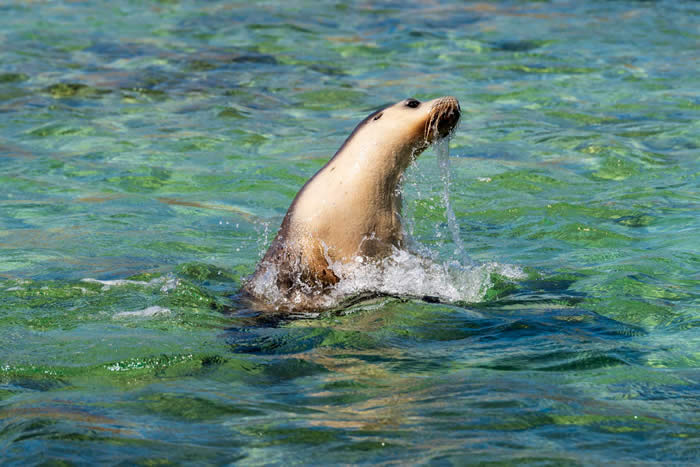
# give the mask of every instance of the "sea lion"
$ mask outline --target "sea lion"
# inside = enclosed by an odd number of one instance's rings
[[[302,187],[289,207],[278,233],[253,274],[244,284],[243,291],[259,308],[291,312],[304,311],[322,307],[320,297],[341,279],[333,268],[333,264],[370,261],[390,255],[393,248],[404,248],[399,183],[404,171],[416,157],[438,139],[448,136],[456,126],[461,112],[458,99],[448,96],[424,102],[409,98],[374,112],[361,121],[333,157]]]

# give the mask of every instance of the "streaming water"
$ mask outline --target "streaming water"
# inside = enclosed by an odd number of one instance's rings
[[[449,158],[449,138],[444,138],[439,140],[435,143],[437,158],[440,170],[441,178],[443,185],[443,201],[445,208],[445,212],[449,228],[455,249],[454,254],[460,264],[467,266],[473,263],[467,253],[463,242],[460,236],[460,228],[450,200],[450,192],[451,178]]]
[[[697,74],[700,7],[697,1],[412,1],[394,2],[166,0],[18,1],[0,1],[0,465],[333,465],[337,464],[524,465],[695,465],[700,457],[700,217],[700,99]],[[296,192],[331,156],[360,120],[377,108],[410,96],[425,101],[446,94],[460,98],[462,122],[450,141],[424,152],[405,173],[403,218],[412,242],[379,263],[334,265],[347,276],[328,298],[343,306],[308,319],[282,320],[251,310],[237,294],[271,240]]]

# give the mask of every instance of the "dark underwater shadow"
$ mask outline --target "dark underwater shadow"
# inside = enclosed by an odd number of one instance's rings
[[[644,357],[650,350],[642,347],[636,338],[647,334],[644,329],[608,318],[585,308],[588,297],[570,289],[575,279],[546,278],[519,281],[494,299],[475,304],[461,303],[445,303],[434,297],[405,297],[370,295],[354,297],[341,307],[307,316],[292,316],[282,313],[257,312],[239,301],[240,308],[233,307],[228,314],[234,323],[223,332],[232,353],[285,358],[302,355],[306,358],[317,353],[381,364],[397,370],[440,372],[456,365],[498,371],[582,371],[622,365],[643,365]]]

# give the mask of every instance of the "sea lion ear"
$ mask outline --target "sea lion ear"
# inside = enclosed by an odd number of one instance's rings
[[[378,113],[375,117],[374,115],[373,121],[379,120],[382,117],[383,113],[384,112],[382,112]]]

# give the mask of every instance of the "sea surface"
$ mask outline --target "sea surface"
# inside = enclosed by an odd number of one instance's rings
[[[700,4],[695,1],[335,1],[0,0],[0,464],[5,465],[325,465],[329,464],[428,465],[694,465],[700,458]],[[428,149],[407,172],[403,186],[404,222],[413,253],[397,252],[388,274],[378,273],[362,286],[392,293],[302,319],[271,319],[252,310],[237,294],[276,232],[297,190],[331,157],[357,123],[373,110],[408,97],[423,99],[455,95],[462,106],[462,120],[449,144],[449,160]]]

